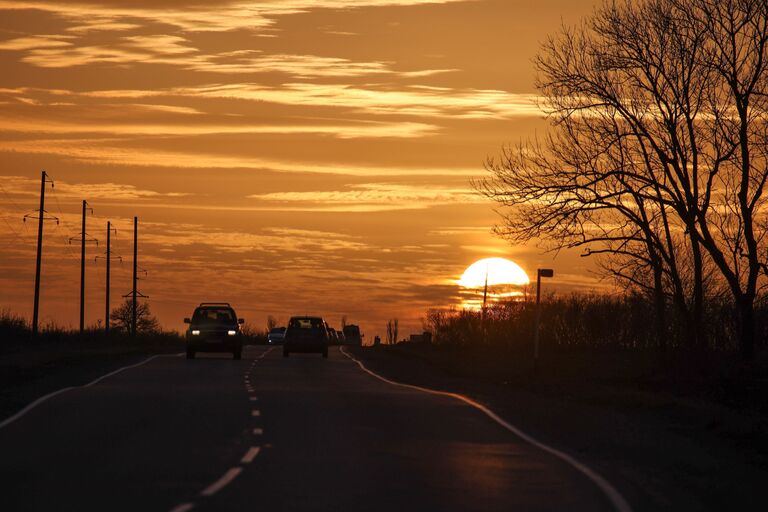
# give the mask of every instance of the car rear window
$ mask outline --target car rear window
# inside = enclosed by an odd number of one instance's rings
[[[231,309],[223,308],[200,308],[195,311],[192,320],[195,323],[231,323],[235,322],[235,317],[234,313]]]
[[[324,322],[319,318],[292,318],[290,321],[289,327],[293,328],[306,329],[310,329],[324,327]]]

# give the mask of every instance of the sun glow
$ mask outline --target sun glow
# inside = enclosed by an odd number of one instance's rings
[[[530,281],[526,273],[520,266],[513,262],[504,258],[500,258],[496,257],[479,260],[468,267],[457,282],[461,286],[465,288],[474,288],[483,287],[486,282],[486,275],[488,286],[504,285],[515,285],[520,286],[527,285]]]

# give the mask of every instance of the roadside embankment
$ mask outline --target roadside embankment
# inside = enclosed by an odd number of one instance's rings
[[[373,371],[400,382],[465,394],[486,405],[529,435],[579,458],[608,479],[629,500],[635,510],[747,510],[767,508],[768,500],[763,489],[768,477],[768,414],[765,395],[760,392],[759,369],[741,369],[750,374],[748,382],[739,377],[738,363],[723,363],[706,371],[716,372],[708,379],[697,378],[704,362],[697,362],[696,372],[682,372],[676,355],[658,363],[658,356],[608,353],[574,354],[545,358],[535,370],[526,358],[458,347],[406,343],[393,346],[359,347],[348,349]]]
[[[89,335],[81,339],[77,335],[71,334],[36,339],[20,339],[4,338],[0,344],[0,420],[12,415],[39,397],[65,387],[83,385],[104,374],[153,354],[174,353],[183,351],[183,342],[177,335],[169,334],[139,336],[135,339],[115,333],[115,336]]]

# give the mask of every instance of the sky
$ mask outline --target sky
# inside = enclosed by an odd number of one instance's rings
[[[321,314],[335,327],[343,316],[362,327],[368,339],[384,334],[387,319],[398,318],[402,335],[421,331],[420,319],[430,307],[458,307],[466,294],[456,282],[468,265],[484,257],[507,257],[533,276],[537,267],[556,268],[552,286],[565,291],[603,286],[590,271],[590,262],[571,253],[545,254],[533,243],[513,246],[490,232],[499,219],[493,203],[475,192],[469,181],[484,176],[483,161],[505,145],[546,132],[548,124],[539,107],[532,60],[547,35],[590,14],[596,0],[277,0],[217,2],[158,0],[80,2],[0,0],[0,307],[31,318],[37,224],[22,218],[37,209],[42,169],[55,181],[46,191],[46,211],[60,220],[45,223],[40,321],[66,327],[78,324],[80,247],[68,239],[79,236],[83,198],[93,209],[85,230],[100,243],[87,245],[86,323],[103,322],[105,276],[103,255],[107,220],[117,228],[112,251],[124,259],[113,263],[112,303],[131,290],[132,216],[139,217],[139,287],[164,328],[182,330],[184,319],[200,301],[229,301],[255,328],[263,328],[268,314],[284,322],[293,314]]]

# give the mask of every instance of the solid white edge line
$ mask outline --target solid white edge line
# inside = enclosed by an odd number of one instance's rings
[[[187,512],[195,507],[195,504],[190,502],[186,502],[188,503],[183,503],[175,507],[168,512]]]
[[[120,368],[114,371],[100,377],[81,387],[90,387],[97,384],[103,380],[110,377],[129,369],[141,366],[159,357],[168,356],[165,354],[159,354],[150,357],[138,363]],[[181,354],[171,354],[174,356],[178,356]]]
[[[94,385],[109,377],[119,373],[123,371],[143,365],[158,357],[177,356],[181,354],[159,354],[150,357],[138,363],[120,368],[114,371],[104,375],[86,384],[79,386],[71,386],[60,389],[38,398],[13,415],[0,422],[0,429],[1,429],[11,424],[25,415],[30,411],[48,400],[66,392],[79,388],[86,388]]]
[[[76,388],[73,386],[69,387],[63,388],[39,398],[32,402],[16,413],[0,423],[0,429],[5,427],[23,416],[28,412],[49,399]]]
[[[247,464],[251,463],[260,452],[260,447],[250,447],[241,460],[241,464]]]
[[[564,461],[587,477],[603,492],[617,512],[632,512],[632,508],[621,494],[603,477],[571,456],[537,440],[505,420],[485,406],[461,394],[435,390],[414,385],[397,382],[386,378],[370,370],[360,361],[346,351],[343,347],[339,347],[340,352],[358,365],[363,371],[380,380],[389,384],[419,391],[430,394],[453,398],[481,411],[497,423],[528,443]]]
[[[200,494],[202,496],[211,496],[215,494],[223,488],[230,483],[242,472],[242,468],[238,467],[233,467],[227,470],[223,476],[203,490]]]

